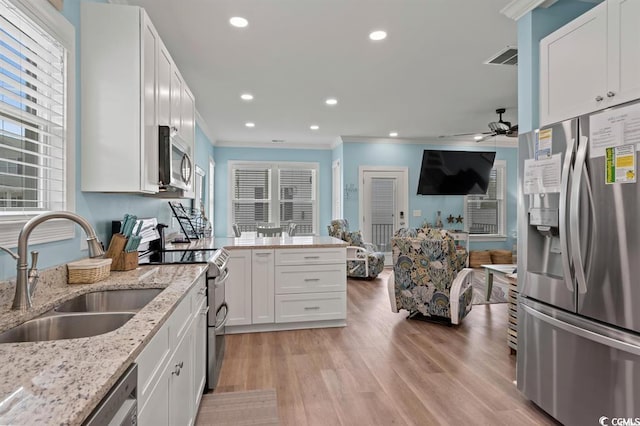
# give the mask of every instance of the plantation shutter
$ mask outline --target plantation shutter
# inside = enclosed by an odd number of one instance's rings
[[[53,210],[64,210],[66,206],[65,180],[66,110],[66,50],[62,45],[13,6],[5,0],[0,0],[0,213],[5,215],[17,212],[35,212]]]
[[[267,167],[257,167],[255,168],[239,168],[233,170],[233,223],[236,223],[241,231],[256,231],[256,222],[270,222],[270,208],[271,198],[270,194],[271,178],[271,170]]]
[[[489,183],[486,195],[467,195],[467,219],[470,233],[475,234],[498,234],[500,231],[499,227],[500,221],[500,203],[505,202],[502,199],[504,180],[504,168],[495,168],[491,171]]]
[[[282,226],[288,223],[293,222],[297,224],[296,231],[297,235],[304,234],[313,234],[314,215],[314,205],[316,201],[315,186],[316,175],[314,170],[306,168],[279,168],[279,175],[280,225]]]
[[[390,243],[392,235],[394,221],[395,201],[395,179],[385,178],[373,178],[371,181],[371,197],[372,219],[371,227],[372,243],[381,250],[385,251],[391,247]]]

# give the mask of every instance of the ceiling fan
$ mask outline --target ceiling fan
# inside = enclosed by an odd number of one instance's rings
[[[512,126],[510,122],[503,120],[502,115],[507,110],[504,108],[498,108],[495,113],[499,115],[499,121],[488,122],[488,126],[491,132],[481,132],[450,135],[453,136],[466,136],[475,135],[474,139],[479,142],[491,137],[499,135],[510,137],[518,137],[518,125],[516,124]]]

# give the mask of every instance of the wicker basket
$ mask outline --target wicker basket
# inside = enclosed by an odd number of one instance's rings
[[[97,282],[109,277],[112,260],[111,258],[106,258],[104,259],[85,259],[73,262],[67,264],[68,274],[68,284],[84,284]]]
[[[491,250],[490,254],[491,256],[491,263],[496,264],[513,264],[512,252],[509,250]]]
[[[490,252],[489,250],[481,251],[475,250],[470,252],[469,263],[470,267],[475,268],[480,268],[484,264],[489,264],[493,263]]]

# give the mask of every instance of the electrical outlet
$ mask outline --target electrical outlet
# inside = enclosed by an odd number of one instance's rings
[[[414,218],[415,217],[421,217],[422,215],[422,214],[421,210],[413,210],[412,214]]]

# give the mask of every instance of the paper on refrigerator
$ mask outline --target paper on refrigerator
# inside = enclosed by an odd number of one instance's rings
[[[561,154],[559,153],[550,157],[537,160],[533,159],[528,159],[524,161],[524,171],[523,188],[524,194],[534,194],[560,192],[561,188]]]
[[[589,116],[590,157],[593,158],[605,156],[607,149],[624,145],[635,144],[637,148],[640,143],[640,102],[626,107],[617,108]]]

